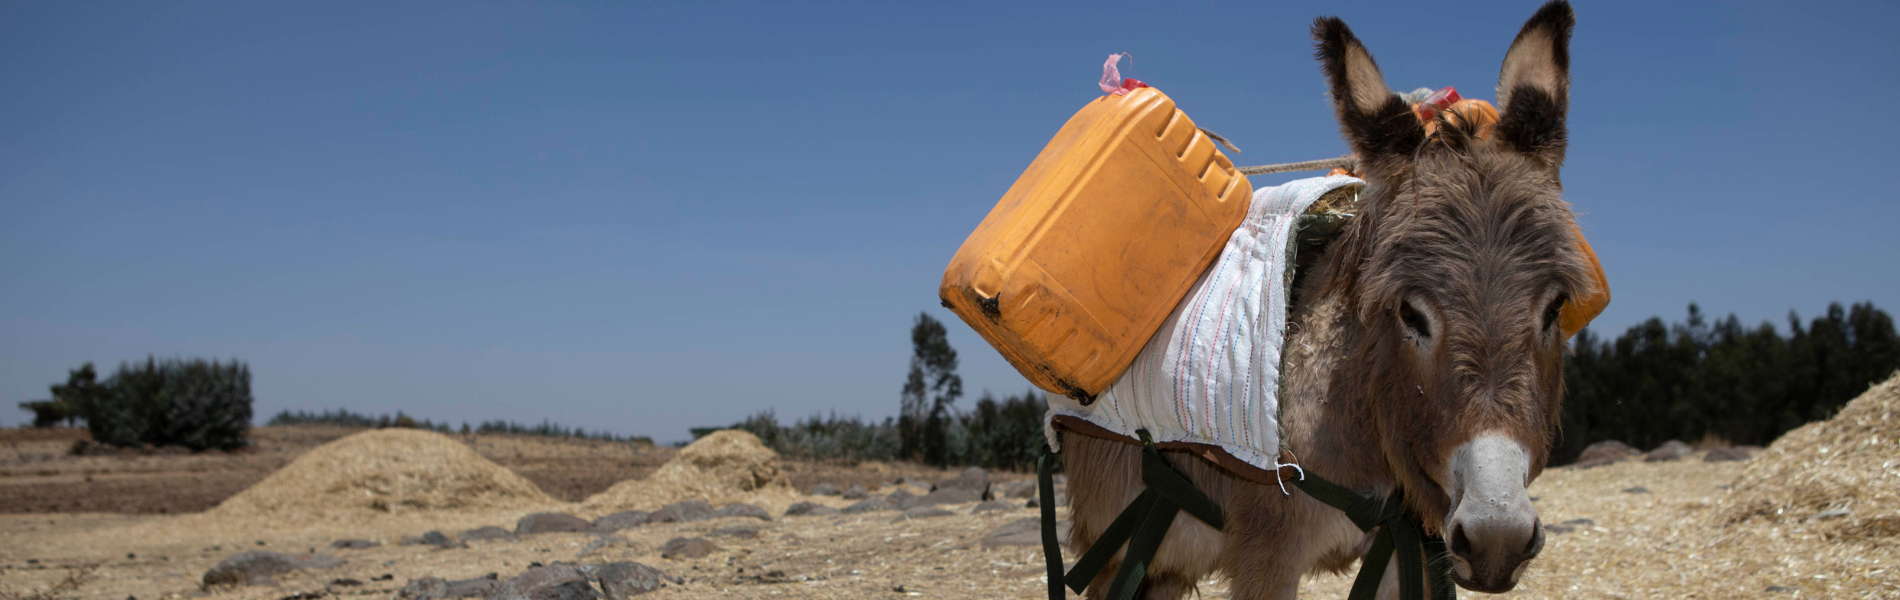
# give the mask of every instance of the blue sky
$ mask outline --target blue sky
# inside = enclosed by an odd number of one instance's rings
[[[909,354],[907,328],[919,310],[950,322],[969,391],[1020,392],[1028,384],[935,299],[942,268],[961,241],[1068,116],[1093,97],[1103,56],[1130,51],[1123,72],[1165,90],[1198,122],[1239,143],[1241,165],[1300,160],[1343,154],[1305,31],[1315,15],[1342,15],[1374,52],[1394,89],[1454,85],[1470,97],[1490,98],[1505,47],[1536,3],[1461,3],[1455,12],[1421,4],[1171,3],[832,4],[636,3],[548,6],[525,3],[0,2],[0,402],[0,424],[26,420],[10,403],[34,399],[84,360],[109,366],[148,355],[241,358],[252,366],[259,418],[285,408],[404,412],[437,420],[541,420],[672,440],[771,406],[787,417],[833,409],[877,418],[893,414]],[[1611,334],[1654,314],[1678,320],[1688,302],[1751,322],[1814,314],[1834,300],[1900,308],[1900,204],[1888,179],[1900,163],[1895,99],[1900,97],[1900,10],[1893,4],[1581,3],[1575,40],[1567,193],[1608,272],[1616,299],[1596,328]]]

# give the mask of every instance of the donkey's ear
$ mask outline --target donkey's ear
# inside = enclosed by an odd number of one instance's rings
[[[1353,151],[1363,160],[1378,162],[1382,159],[1397,156],[1409,157],[1424,140],[1424,129],[1403,99],[1389,90],[1373,58],[1344,22],[1335,16],[1315,19],[1311,33],[1316,43],[1316,55],[1329,81],[1334,106],[1344,134]]]
[[[1501,71],[1497,94],[1502,110],[1495,132],[1498,139],[1511,149],[1527,154],[1553,168],[1562,165],[1567,141],[1566,118],[1568,104],[1569,66],[1568,46],[1576,18],[1571,7],[1566,0],[1552,0],[1537,11],[1524,25],[1507,53]]]

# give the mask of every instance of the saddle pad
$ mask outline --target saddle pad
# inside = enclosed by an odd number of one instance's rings
[[[1275,472],[1281,465],[1278,391],[1296,222],[1316,201],[1336,190],[1357,191],[1365,182],[1350,176],[1337,175],[1299,180],[1255,191],[1246,218],[1228,240],[1218,259],[1198,280],[1121,376],[1089,406],[1052,393],[1044,430],[1051,448],[1061,451],[1054,421],[1058,416],[1078,418],[1122,436],[1134,438],[1138,429],[1146,429],[1156,442],[1212,445],[1253,467]]]

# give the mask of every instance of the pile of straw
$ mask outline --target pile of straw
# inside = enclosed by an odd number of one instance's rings
[[[778,455],[751,433],[737,430],[722,430],[711,434],[687,446],[659,469],[644,479],[623,481],[583,502],[584,514],[601,514],[621,510],[654,510],[667,503],[689,500],[706,500],[718,505],[728,502],[747,502],[761,505],[769,509],[780,509],[799,499],[780,468]]]
[[[315,448],[256,484],[220,504],[205,514],[223,517],[245,517],[269,515],[358,514],[390,514],[429,511],[519,508],[553,503],[534,483],[484,458],[461,443],[439,433],[407,429],[383,429],[355,434]]]
[[[1725,524],[1759,521],[1779,524],[1799,522],[1833,540],[1871,540],[1900,536],[1900,375],[1894,376],[1847,404],[1838,414],[1828,420],[1810,423],[1784,435],[1750,464],[1736,482],[1719,515]]]

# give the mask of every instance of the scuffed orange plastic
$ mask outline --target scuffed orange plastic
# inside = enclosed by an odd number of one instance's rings
[[[1253,190],[1249,182],[1177,106],[1156,88],[1139,88],[1120,96],[1103,96],[1088,104],[1065,124],[963,244],[947,267],[939,295],[945,303],[1037,387],[1089,402],[1119,377],[1221,250],[1245,217]]]

